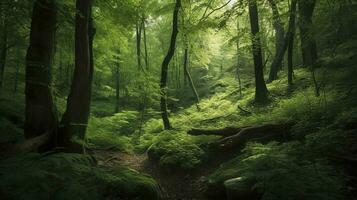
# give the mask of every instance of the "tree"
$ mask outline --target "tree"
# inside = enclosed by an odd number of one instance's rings
[[[288,83],[290,87],[293,83],[293,56],[294,42],[295,28],[296,10],[297,0],[292,0],[291,4],[290,13],[289,27],[288,34],[288,75]]]
[[[120,101],[119,103],[120,93],[120,50],[118,50],[118,54],[117,61],[115,68],[115,84],[116,92],[116,96],[115,111],[116,113],[119,112],[119,105]]]
[[[252,47],[254,63],[255,79],[255,101],[258,103],[263,103],[267,100],[268,96],[267,98],[268,91],[264,80],[263,67],[262,55],[260,38],[259,33],[259,24],[258,13],[257,4],[256,0],[250,0],[249,3],[249,14],[251,27],[252,37]]]
[[[7,56],[8,50],[8,22],[6,10],[5,6],[5,2],[1,2],[0,5],[1,14],[0,17],[1,36],[0,49],[0,87],[4,86],[3,85],[4,79],[4,74],[6,63]]]
[[[280,66],[285,54],[288,47],[293,48],[292,44],[294,39],[295,26],[296,10],[296,6],[297,2],[298,1],[294,0],[291,3],[291,4],[288,29],[282,44],[282,48],[279,48],[277,53],[275,56],[271,65],[268,81],[268,82],[272,82],[278,78],[277,73],[279,66]],[[292,60],[292,56],[291,58],[290,57],[291,61],[289,64],[291,64],[291,65],[287,67],[290,68],[287,70],[292,70]],[[293,49],[289,49],[291,54]],[[292,71],[290,72],[288,73],[292,73]]]
[[[25,138],[31,138],[46,134],[50,134],[52,135],[56,133],[57,125],[57,116],[51,90],[51,74],[50,74],[53,56],[54,39],[56,28],[56,9],[54,0],[36,0],[34,3],[31,26],[30,37],[30,44],[27,51],[26,62],[26,81],[25,92],[26,96],[25,105]]]
[[[178,15],[181,5],[181,0],[176,0],[176,3],[175,8],[173,14],[172,34],[171,36],[170,45],[167,54],[164,59],[162,64],[161,71],[160,89],[161,91],[160,106],[161,112],[164,128],[165,130],[170,129],[172,128],[168,117],[167,104],[167,83],[168,67],[171,60],[174,55],[175,52],[176,40],[178,33]]]
[[[200,101],[199,95],[197,91],[192,78],[189,69],[189,51],[188,44],[186,48],[185,46],[184,55],[184,72],[185,76],[189,82],[190,86],[190,87],[192,91],[195,96],[196,100],[196,106],[199,111],[200,109],[199,105]]]
[[[315,39],[313,31],[313,25],[312,18],[316,4],[316,0],[299,0],[299,15],[300,17],[299,24],[301,43],[301,47],[303,62],[304,66],[311,67],[315,64],[318,57],[317,52],[317,48]]]
[[[276,0],[268,0],[269,3],[271,7],[273,15],[273,24],[275,31],[275,55],[278,55],[281,50],[284,46],[285,31],[282,23],[277,5],[275,1]],[[279,63],[280,66],[279,66],[275,68],[271,68],[270,71],[275,74],[274,75],[276,78],[279,68],[282,68],[282,63]]]
[[[75,38],[75,68],[70,93],[67,100],[67,107],[61,121],[60,132],[60,144],[65,147],[69,151],[81,151],[83,150],[80,145],[72,141],[75,139],[83,140],[84,139],[90,112],[91,92],[91,85],[93,73],[93,49],[92,49],[95,30],[93,26],[92,13],[92,1],[88,0],[76,0],[76,7]]]

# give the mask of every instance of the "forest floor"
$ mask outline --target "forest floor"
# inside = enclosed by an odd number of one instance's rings
[[[218,159],[220,161],[207,161],[199,169],[189,173],[185,172],[160,168],[157,163],[150,161],[146,153],[139,154],[137,153],[128,153],[112,150],[95,150],[94,155],[98,161],[99,165],[114,167],[122,166],[123,167],[128,167],[139,172],[152,176],[158,183],[160,187],[163,199],[168,200],[206,200],[203,194],[204,188],[205,178],[216,169],[222,160]]]
[[[173,171],[166,170],[159,167],[158,164],[150,161],[149,160],[146,153],[139,154],[137,153],[124,153],[119,151],[109,150],[96,150],[94,154],[98,161],[98,164],[113,167],[121,166],[128,167],[132,169],[149,175],[153,177],[158,183],[160,187],[163,199],[168,200],[205,200],[204,196],[202,195],[205,175],[208,175],[210,170],[202,170],[202,169],[198,172],[192,173],[188,173]]]

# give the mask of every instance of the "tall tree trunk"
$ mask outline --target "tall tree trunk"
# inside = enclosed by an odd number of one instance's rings
[[[118,51],[118,60],[115,72],[116,86],[116,95],[115,112],[118,113],[119,111],[119,106],[120,90],[120,51]]]
[[[175,8],[173,14],[173,25],[170,46],[162,64],[161,76],[160,85],[161,94],[160,105],[164,128],[165,130],[170,129],[172,128],[168,117],[167,104],[167,81],[168,67],[171,60],[175,52],[176,44],[176,40],[178,33],[178,14],[181,7],[181,0],[176,0],[176,3]]]
[[[1,18],[2,38],[0,50],[0,88],[2,88],[4,83],[4,75],[6,63],[8,47],[8,38],[7,23],[6,14],[4,13],[3,12]]]
[[[142,29],[141,22],[138,21],[136,25],[136,46],[137,60],[138,70],[140,70],[138,71],[143,70],[143,69],[141,61],[141,35]]]
[[[27,139],[46,134],[55,135],[57,128],[57,116],[55,106],[53,102],[51,87],[51,74],[50,74],[53,56],[54,40],[56,25],[56,9],[54,0],[36,0],[33,8],[30,37],[30,44],[27,52],[26,61],[26,83],[25,92],[26,96],[25,101],[25,128],[24,132]]]
[[[303,0],[299,0],[299,15],[300,17],[299,24],[301,43],[301,48],[303,61],[303,65],[310,68],[311,73],[312,75],[313,83],[315,88],[315,92],[316,96],[320,96],[320,87],[317,81],[315,74],[315,67],[316,61],[318,57],[317,51],[317,47],[313,31],[313,25],[312,18],[316,4],[316,0],[308,0],[310,1]]]
[[[276,41],[275,42],[275,50],[276,50],[275,54],[276,56],[283,47],[284,45],[285,32],[282,21],[281,20],[278,8],[276,3],[275,0],[268,0],[272,10],[273,16],[273,21],[275,32]],[[280,63],[280,65],[276,68],[278,69],[270,69],[273,73],[277,74],[278,70],[282,68],[282,63]],[[277,76],[276,74],[275,76]]]
[[[144,18],[143,17],[142,22],[143,36],[144,42],[145,58],[146,71],[147,70],[149,70],[149,62],[148,51],[147,42],[146,27],[146,19]]]
[[[289,33],[288,40],[288,85],[291,86],[292,86],[293,82],[293,54],[294,44],[295,26],[296,12],[296,8],[297,0],[292,0],[291,4],[290,15],[289,26],[288,35]]]
[[[74,139],[80,140],[84,139],[90,112],[91,92],[91,85],[93,73],[93,57],[92,44],[95,32],[95,30],[92,23],[91,12],[92,5],[90,0],[77,0],[76,4],[77,14],[76,12],[75,35],[75,66],[72,85],[67,101],[67,107],[65,112],[61,121],[60,134],[60,144],[67,149],[67,151],[81,152],[84,149],[77,143],[73,142]]]
[[[300,14],[299,26],[300,30],[301,46],[303,62],[304,66],[310,67],[314,66],[318,57],[316,43],[313,31],[313,25],[312,18],[316,3],[316,0],[299,0],[299,16]]]
[[[242,95],[242,90],[241,77],[240,72],[239,55],[239,20],[237,20],[237,32],[236,49],[236,54],[237,60],[236,73],[239,85],[239,91],[241,97]]]
[[[293,38],[294,34],[295,26],[296,10],[296,7],[297,1],[295,0],[293,0],[291,3],[289,21],[288,30],[286,34],[285,38],[283,41],[282,47],[275,56],[273,61],[271,65],[271,70],[270,70],[268,82],[271,82],[277,79],[277,73],[279,66],[281,63],[283,59],[290,42],[292,36]]]
[[[267,99],[267,95],[268,91],[264,80],[263,67],[262,55],[260,38],[259,33],[259,25],[258,12],[256,0],[253,0],[249,1],[249,12],[251,28],[252,36],[252,45],[253,55],[255,70],[255,82],[256,86],[255,95],[255,101],[258,103],[263,103],[268,100]]]
[[[185,48],[184,53],[184,67],[185,77],[186,75],[188,82],[189,80],[190,87],[195,97],[196,101],[196,106],[199,111],[200,109],[199,105],[200,101],[199,95],[194,84],[189,68],[189,53],[188,44]]]
[[[20,68],[20,47],[17,47],[16,51],[16,55],[17,59],[16,60],[16,68],[14,80],[14,93],[17,93],[18,87],[18,83]]]

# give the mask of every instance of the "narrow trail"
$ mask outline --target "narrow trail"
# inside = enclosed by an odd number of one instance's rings
[[[135,170],[149,175],[153,177],[158,183],[161,189],[162,194],[164,200],[207,200],[203,195],[203,189],[205,177],[213,171],[215,165],[209,165],[209,167],[202,167],[197,170],[193,172],[188,173],[173,171],[166,170],[158,167],[157,163],[150,162],[146,154],[130,154],[116,151],[106,150],[98,150],[94,152],[94,154],[98,160],[99,165],[104,165],[113,167],[117,166],[121,166],[128,167]]]

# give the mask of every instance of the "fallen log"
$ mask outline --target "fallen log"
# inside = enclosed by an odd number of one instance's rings
[[[249,141],[263,142],[267,142],[275,140],[280,140],[287,139],[289,135],[289,130],[292,125],[286,124],[266,124],[268,125],[255,126],[242,128],[237,134],[230,136],[224,138],[210,144],[210,148],[218,150],[227,150],[241,147]]]
[[[226,127],[228,128],[218,129],[196,129],[194,128],[188,131],[187,134],[196,136],[199,135],[213,135],[222,136],[226,137],[231,136],[236,134],[242,130],[242,128],[230,127]]]

